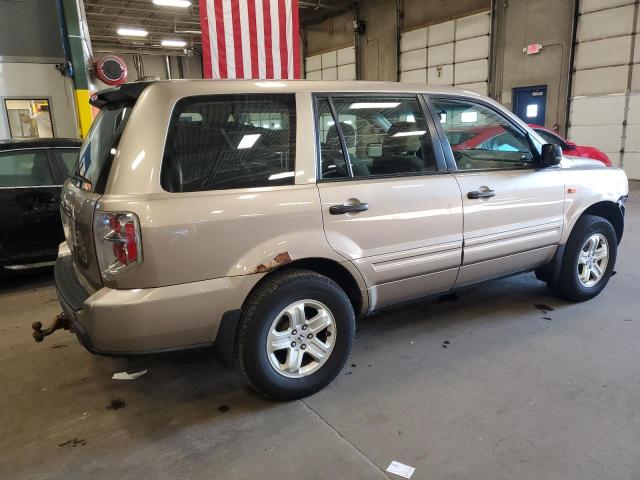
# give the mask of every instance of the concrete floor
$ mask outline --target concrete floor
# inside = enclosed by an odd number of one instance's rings
[[[38,345],[31,340],[30,322],[52,318],[59,310],[49,274],[0,283],[0,479],[8,479],[286,479],[387,479],[386,468],[392,459],[417,467],[413,479],[597,480],[640,479],[640,302],[640,188],[631,194],[625,235],[615,276],[601,297],[581,305],[557,301],[532,274],[494,282],[463,292],[457,298],[421,303],[361,320],[350,364],[329,388],[303,401],[281,404],[264,401],[246,388],[237,373],[220,366],[211,354],[169,356],[125,361],[91,356],[82,349],[72,335],[61,331]],[[148,374],[134,381],[113,381],[112,373],[123,370],[135,371],[148,367]]]

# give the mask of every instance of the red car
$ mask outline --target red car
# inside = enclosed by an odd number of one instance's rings
[[[597,148],[595,147],[578,145],[571,141],[565,139],[560,136],[554,131],[538,125],[530,124],[529,126],[533,129],[548,143],[560,145],[564,154],[570,156],[587,158],[603,162],[606,166],[611,167],[612,163],[606,154]]]

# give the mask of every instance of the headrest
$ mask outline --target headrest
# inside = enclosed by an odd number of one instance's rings
[[[356,140],[354,127],[350,124],[344,122],[340,122],[340,127],[345,138],[347,148],[351,148],[355,146]],[[339,145],[340,141],[336,125],[332,125],[327,132],[326,143]]]
[[[391,125],[383,140],[382,155],[412,155],[419,151],[421,147],[421,139],[423,132],[417,129],[416,123],[412,122],[398,122]],[[415,135],[410,133],[415,131]]]

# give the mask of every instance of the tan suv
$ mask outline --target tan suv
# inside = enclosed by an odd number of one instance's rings
[[[64,313],[47,331],[36,326],[36,340],[61,327],[71,328],[89,351],[100,354],[125,355],[215,346],[223,359],[233,360],[253,387],[270,398],[289,399],[309,395],[332,381],[349,357],[355,331],[355,318],[384,307],[531,269],[559,296],[578,302],[592,298],[606,286],[614,267],[628,189],[625,173],[597,162],[566,158],[511,113],[490,99],[462,90],[393,83],[224,81],[170,81],[128,84],[98,93],[92,103],[101,110],[81,151],[77,172],[64,186],[61,208],[66,237],[55,267],[56,285]]]

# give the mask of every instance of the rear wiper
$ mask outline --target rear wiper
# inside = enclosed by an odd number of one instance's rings
[[[79,181],[80,181],[84,183],[88,183],[90,185],[93,183],[88,179],[85,177],[78,174],[71,174],[70,173],[69,178]]]

